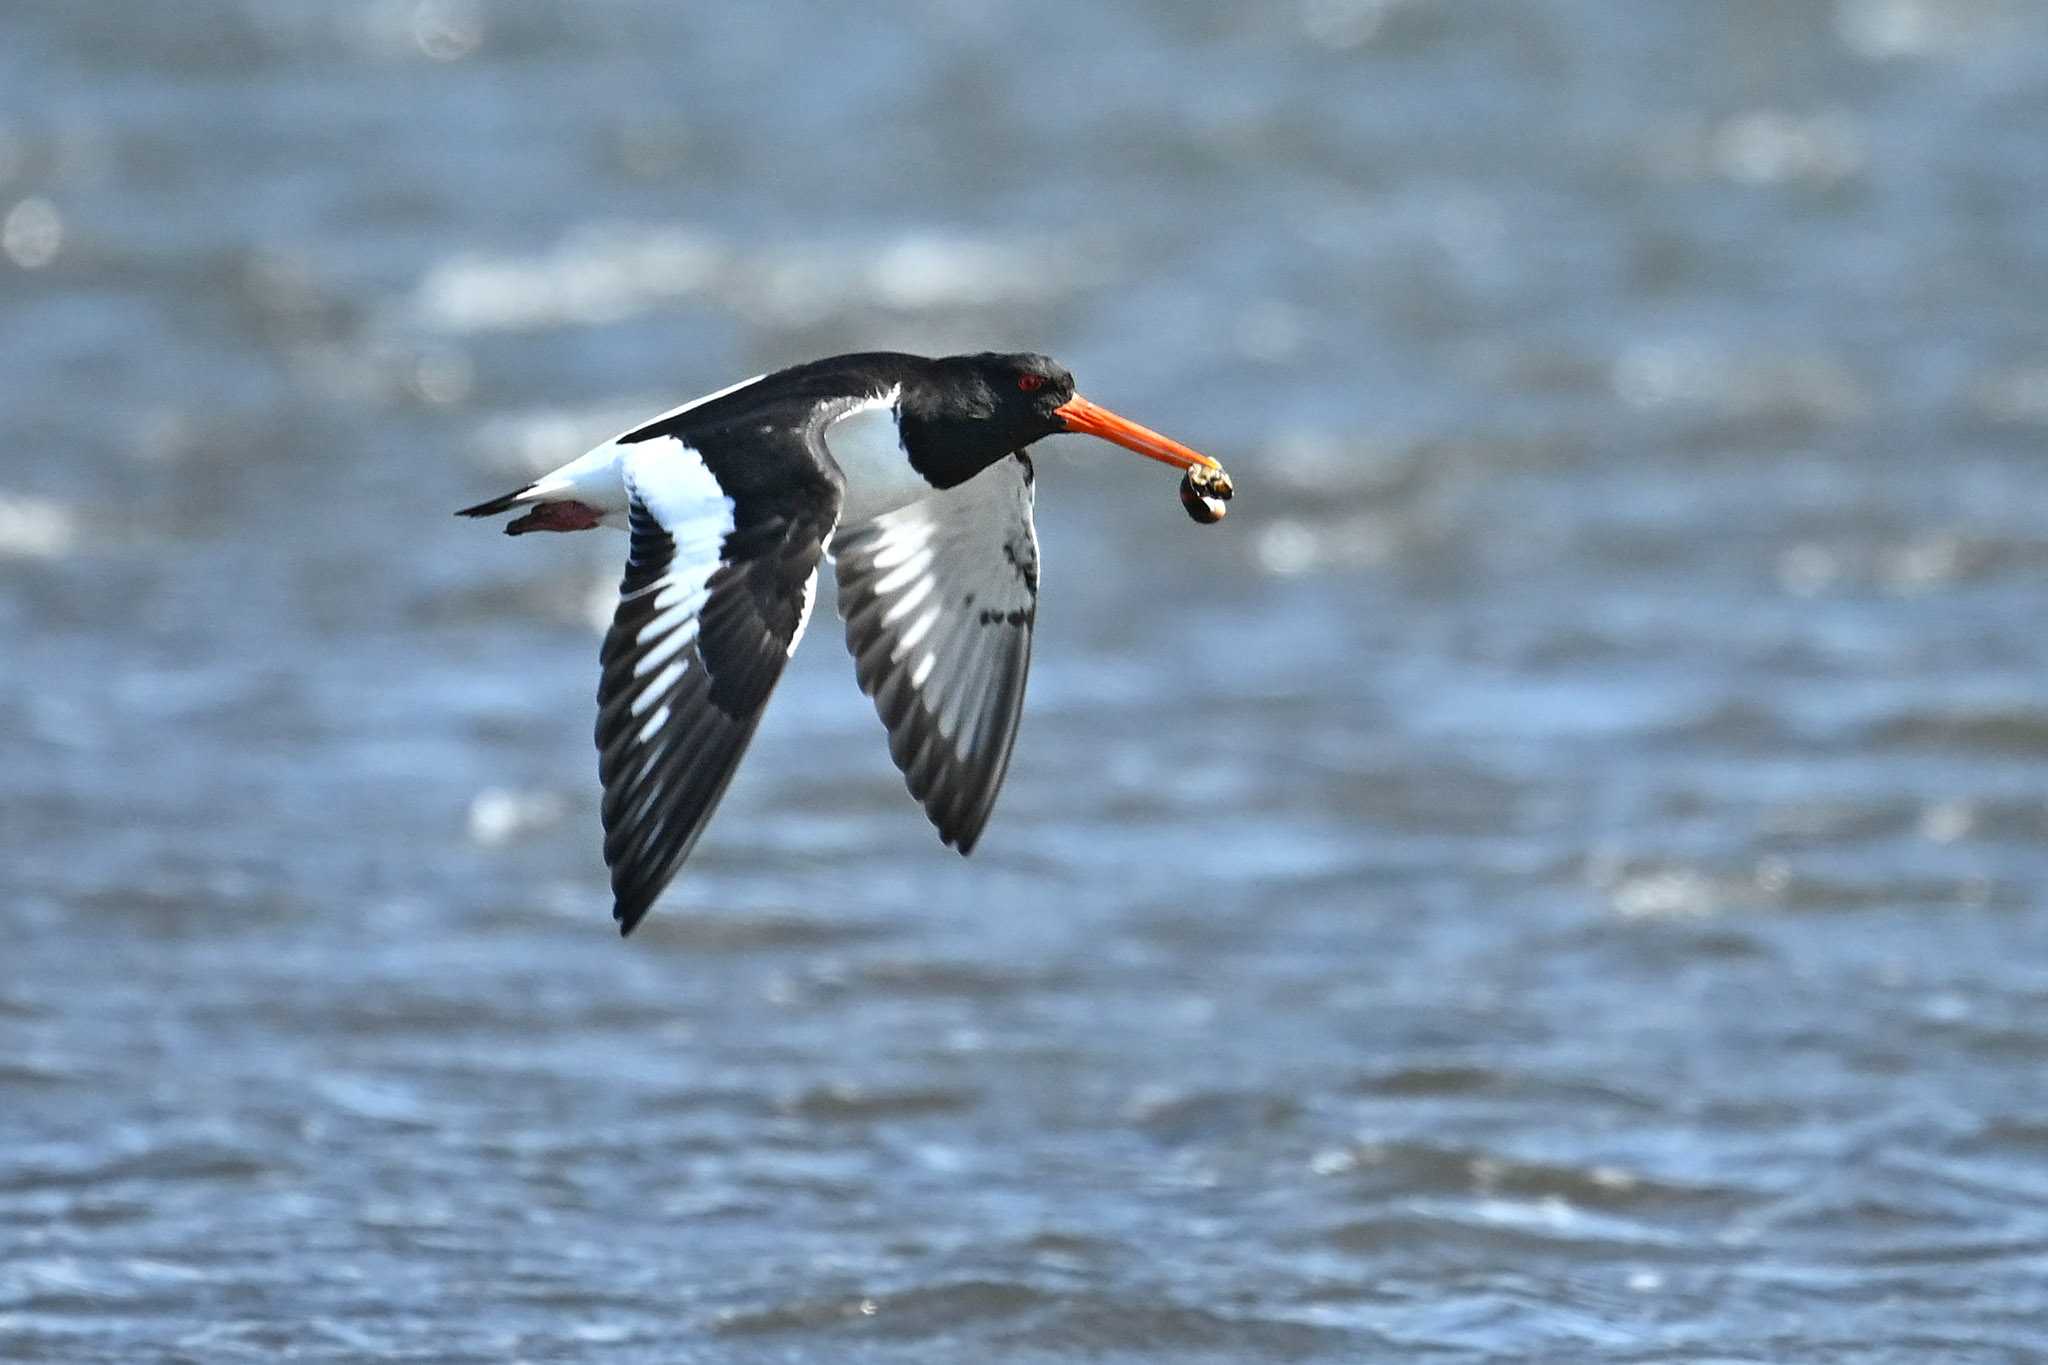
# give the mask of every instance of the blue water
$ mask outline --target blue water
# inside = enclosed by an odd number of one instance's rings
[[[59,1361],[2025,1361],[2048,1349],[2048,593],[2048,11],[2026,0],[1596,3],[1592,0],[727,7],[462,0],[10,0],[0,27],[0,1359]],[[664,905],[625,943],[607,920],[590,732],[597,640],[624,548],[612,534],[509,540],[448,514],[690,395],[795,359],[864,347],[1049,350],[1101,401],[1222,457],[1240,493],[1220,527],[1191,526],[1161,469],[1076,439],[1040,446],[1045,589],[1023,738],[993,825],[972,860],[942,850],[906,794],[823,608],[720,815]]]

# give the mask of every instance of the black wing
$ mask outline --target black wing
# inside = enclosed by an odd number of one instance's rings
[[[697,450],[674,438],[648,440],[625,459],[631,541],[621,599],[602,649],[596,741],[600,754],[606,856],[621,933],[630,933],[690,852],[730,781],[809,615],[822,548],[837,515],[840,487],[826,475],[784,486],[775,497],[732,497]]]
[[[841,610],[861,689],[872,697],[889,734],[892,756],[945,843],[970,852],[991,812],[1012,752],[1027,680],[1038,590],[1038,554],[1032,519],[1033,469],[1021,451],[965,483],[857,526],[842,528],[832,541]]]

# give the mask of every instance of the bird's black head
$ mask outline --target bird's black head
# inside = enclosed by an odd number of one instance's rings
[[[911,462],[935,487],[946,488],[962,483],[1004,457],[1050,434],[1072,432],[1095,436],[1150,458],[1184,469],[1220,469],[1211,458],[1075,394],[1071,373],[1044,355],[984,353],[925,361],[920,373],[903,383],[899,405],[899,429]]]
[[[981,353],[937,358],[919,379],[904,386],[900,401],[900,422],[907,453],[918,470],[937,487],[951,487],[972,477],[989,465],[1045,436],[1070,429],[1057,410],[1074,398],[1072,374],[1046,355]]]

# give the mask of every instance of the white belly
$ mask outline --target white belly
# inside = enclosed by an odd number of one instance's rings
[[[844,476],[846,486],[839,519],[841,525],[853,525],[920,500],[937,491],[912,465],[901,445],[894,409],[899,390],[892,391],[860,403],[824,428],[824,443]]]

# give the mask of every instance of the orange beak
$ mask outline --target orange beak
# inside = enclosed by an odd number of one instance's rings
[[[1053,410],[1070,431],[1099,437],[1150,458],[1182,468],[1202,467],[1212,469],[1221,468],[1215,460],[1077,395]]]

